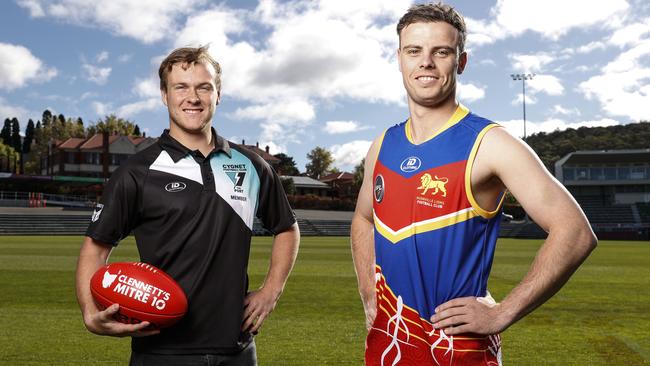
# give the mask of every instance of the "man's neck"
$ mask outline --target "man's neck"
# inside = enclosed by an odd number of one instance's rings
[[[206,157],[214,148],[214,141],[212,141],[212,132],[209,126],[200,133],[190,133],[183,130],[172,124],[171,123],[169,135],[191,151],[198,150]]]
[[[439,131],[452,116],[458,107],[458,103],[455,99],[449,100],[451,101],[435,107],[430,107],[419,105],[409,100],[410,121],[411,119],[410,126],[411,127],[410,134],[413,142],[417,144],[424,142]]]

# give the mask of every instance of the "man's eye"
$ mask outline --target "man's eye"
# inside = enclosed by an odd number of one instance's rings
[[[433,54],[437,57],[446,57],[450,55],[450,51],[448,50],[444,50],[444,49],[442,50],[438,50]]]

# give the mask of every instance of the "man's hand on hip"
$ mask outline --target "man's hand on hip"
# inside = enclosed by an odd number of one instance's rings
[[[436,308],[436,312],[430,319],[435,329],[444,329],[445,334],[450,335],[456,335],[464,333],[473,333],[485,335],[497,334],[506,329],[509,324],[504,319],[501,306],[495,302],[491,297],[465,297],[454,299],[442,304]]]
[[[263,287],[261,289],[248,293],[245,299],[244,306],[244,313],[242,329],[244,331],[255,333],[261,328],[265,320],[274,309],[281,294]]]

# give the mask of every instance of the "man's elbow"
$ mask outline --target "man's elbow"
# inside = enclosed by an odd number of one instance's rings
[[[579,247],[583,249],[585,258],[596,248],[598,243],[598,239],[589,225],[590,224],[586,224],[579,232],[576,243]]]

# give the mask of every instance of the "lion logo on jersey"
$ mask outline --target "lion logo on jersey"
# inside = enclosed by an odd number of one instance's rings
[[[429,189],[433,189],[432,195],[436,195],[438,192],[442,192],[442,196],[446,198],[447,192],[445,186],[448,182],[448,178],[444,177],[440,178],[435,175],[433,179],[429,173],[426,173],[420,177],[421,182],[421,186],[416,189],[420,190],[424,190],[420,194],[425,195]]]

